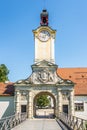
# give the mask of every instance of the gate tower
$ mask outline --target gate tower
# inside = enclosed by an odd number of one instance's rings
[[[64,79],[61,78],[57,73],[58,66],[55,63],[55,53],[54,49],[55,43],[56,30],[54,30],[50,27],[49,26],[49,16],[47,10],[43,10],[40,16],[41,20],[40,21],[40,25],[37,29],[33,30],[34,35],[35,47],[35,57],[34,64],[30,67],[32,67],[32,74],[26,79],[22,80],[18,80],[15,84],[15,112],[18,113],[23,112],[27,112],[28,118],[32,118],[35,117],[36,113],[36,107],[35,100],[38,95],[42,94],[46,94],[52,97],[54,102],[54,114],[57,118],[59,116],[60,112],[64,112],[69,113],[73,115],[74,113],[74,84],[72,81]]]

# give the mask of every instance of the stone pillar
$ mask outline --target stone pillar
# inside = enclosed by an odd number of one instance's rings
[[[57,112],[58,116],[59,116],[59,115],[62,111],[62,94],[60,90],[58,90],[58,106],[57,104],[58,108],[58,114]]]
[[[74,91],[73,89],[70,93],[70,113],[68,114],[74,115]]]
[[[33,118],[33,101],[32,97],[33,99],[32,95],[32,91],[29,91],[28,98],[28,118],[31,118],[29,119]]]
[[[21,91],[17,90],[15,92],[15,113],[20,113],[21,112],[20,107],[20,92]]]

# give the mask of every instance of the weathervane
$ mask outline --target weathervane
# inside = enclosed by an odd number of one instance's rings
[[[44,4],[44,10],[46,7],[46,0],[43,0]]]

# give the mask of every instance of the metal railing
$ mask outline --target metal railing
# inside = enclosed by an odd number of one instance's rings
[[[26,120],[27,116],[27,114],[25,113],[20,113],[22,114],[19,113],[5,118],[2,118],[0,121],[0,130],[10,130],[14,127],[21,123],[22,122]]]
[[[82,119],[74,116],[63,113],[60,113],[59,118],[66,126],[69,126],[67,127],[71,130],[87,130],[87,120]]]

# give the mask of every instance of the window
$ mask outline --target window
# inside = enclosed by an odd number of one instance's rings
[[[63,112],[67,114],[68,114],[68,105],[63,105],[62,108],[63,108]]]
[[[21,113],[27,112],[26,111],[27,106],[25,105],[21,105]]]
[[[75,111],[84,111],[84,103],[75,103]]]

